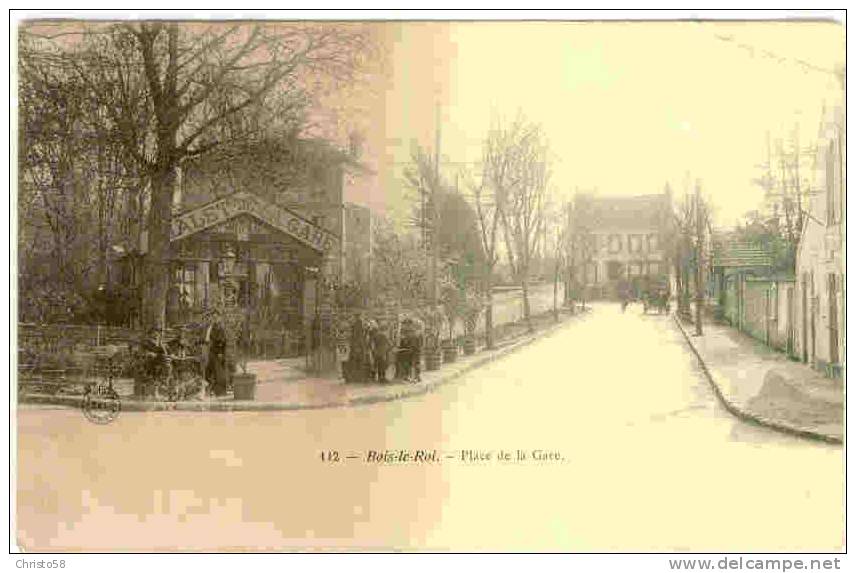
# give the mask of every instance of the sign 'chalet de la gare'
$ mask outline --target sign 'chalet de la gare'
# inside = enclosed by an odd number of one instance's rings
[[[338,244],[338,237],[283,207],[263,200],[257,196],[247,192],[240,191],[173,218],[171,225],[170,241],[179,240],[243,214],[248,214],[281,231],[321,253],[331,253]]]

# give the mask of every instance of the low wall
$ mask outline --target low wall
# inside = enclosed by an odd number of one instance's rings
[[[789,346],[789,338],[792,337],[794,312],[788,305],[794,303],[793,294],[788,298],[788,292],[793,293],[794,286],[794,279],[733,276],[726,283],[723,315],[728,323],[773,348],[784,351],[792,350]]]
[[[56,352],[69,351],[82,347],[91,347],[107,345],[125,345],[140,339],[140,332],[134,329],[119,327],[103,327],[87,325],[67,325],[19,323],[17,331],[18,345],[19,350],[36,350],[48,352]]]

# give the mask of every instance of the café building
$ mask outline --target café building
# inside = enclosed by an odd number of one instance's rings
[[[296,140],[247,144],[226,148],[183,165],[177,181],[170,232],[170,283],[165,312],[168,327],[200,322],[206,310],[218,304],[241,309],[250,317],[258,341],[257,352],[269,356],[298,355],[306,352],[312,321],[322,313],[330,311],[319,287],[322,281],[337,281],[342,268],[342,237],[344,230],[343,178],[347,170],[355,167],[348,156],[323,142]],[[139,255],[145,258],[145,234],[143,230]]]

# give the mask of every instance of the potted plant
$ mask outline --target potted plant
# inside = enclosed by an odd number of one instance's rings
[[[442,349],[442,357],[443,363],[452,363],[456,361],[458,353],[458,347],[455,340],[451,338],[443,342]]]
[[[247,363],[251,342],[250,316],[238,308],[227,306],[221,302],[216,306],[219,321],[225,332],[226,342],[225,367],[230,377],[234,400],[253,400],[255,395],[256,375],[247,372]]]

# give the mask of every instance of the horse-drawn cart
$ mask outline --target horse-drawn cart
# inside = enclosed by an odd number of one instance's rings
[[[655,310],[657,314],[668,313],[670,310],[670,297],[668,287],[661,287],[649,289],[642,293],[643,312],[647,314],[649,310]]]

